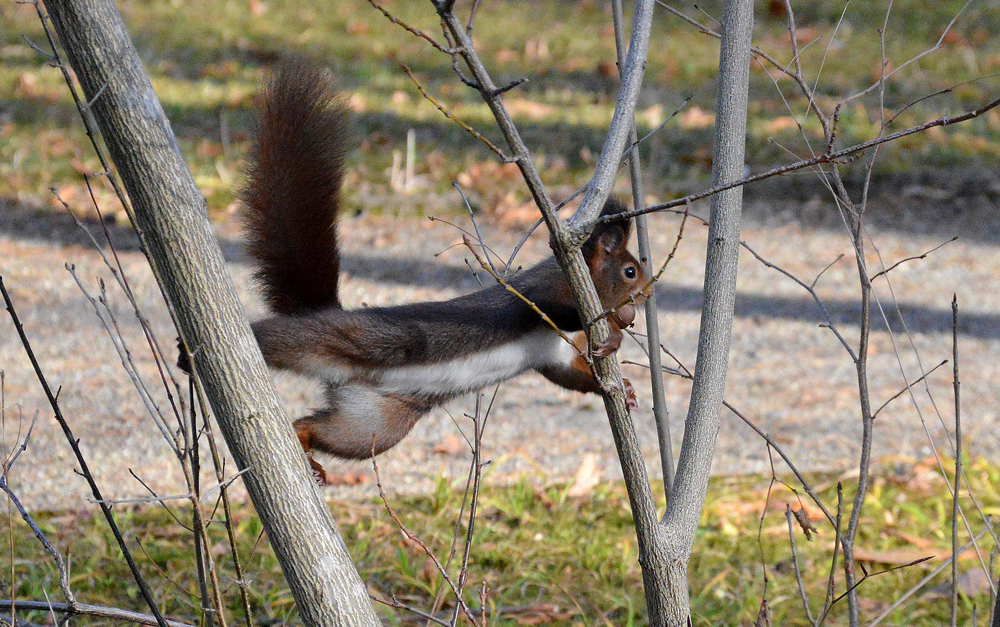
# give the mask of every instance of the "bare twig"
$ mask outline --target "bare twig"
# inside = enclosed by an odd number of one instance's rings
[[[822,312],[827,322],[822,326],[833,332],[836,337],[855,363],[859,360],[856,353],[837,328],[830,313],[816,291],[815,287],[821,276],[833,265],[843,257],[843,254],[826,266],[815,278],[812,283],[807,284],[783,268],[767,260],[760,255],[744,241],[741,241],[741,246],[752,254],[763,265],[780,273],[792,280],[808,292]]]
[[[410,613],[416,616],[445,627],[453,626],[455,624],[442,618],[439,618],[410,605],[401,602],[393,595],[386,599],[370,594],[369,598],[379,603],[395,609],[400,609]]]
[[[826,595],[824,601],[823,611],[818,622],[822,626],[831,608],[835,598],[836,588],[836,578],[838,553],[841,545],[840,541],[842,529],[842,524],[844,505],[844,501],[843,486],[841,482],[837,482],[837,507],[836,514],[834,543],[827,583]]]
[[[968,0],[957,12],[942,32],[938,40],[934,46],[918,54],[897,66],[887,73],[884,71],[885,65],[885,56],[883,52],[883,66],[882,74],[878,80],[868,87],[844,99],[840,104],[846,104],[871,92],[876,89],[883,89],[886,80],[887,80],[907,66],[932,53],[942,48],[944,41],[951,29],[967,7],[971,4],[973,0]],[[884,24],[880,32],[883,38],[886,29]],[[888,15],[889,11],[887,9],[886,18],[886,23],[888,20]]]
[[[987,534],[987,530],[984,529],[971,540],[960,548],[957,553],[953,553],[944,563],[938,566],[926,575],[909,589],[901,594],[898,598],[868,625],[868,627],[876,627],[884,619],[904,603],[909,598],[919,591],[942,572],[951,566],[951,562],[956,559],[958,555],[973,547],[977,541]],[[994,619],[994,627],[997,627],[996,622]]]
[[[439,101],[429,94],[407,65],[401,62],[399,64],[413,82],[416,87],[423,97],[433,104],[445,117],[454,122],[475,138],[484,144],[506,164],[512,160],[507,156],[495,145],[491,141],[464,122],[458,118],[447,109]]]
[[[961,416],[958,338],[958,307],[957,294],[954,294],[952,303],[953,379],[955,420],[955,455],[954,486],[953,490],[951,532],[952,552],[950,620],[951,627],[957,627],[958,596],[958,521],[960,513],[959,502],[962,468]]]
[[[883,403],[872,415],[873,419],[888,405],[893,401],[911,389],[911,388],[925,379],[936,370],[948,363],[948,360],[944,360],[912,382],[907,384],[898,392]]]
[[[654,420],[656,427],[665,498],[669,502],[674,476],[674,459],[669,420],[669,410],[666,404],[659,350],[655,348],[660,344],[655,291],[649,289],[644,308],[647,332],[647,353],[650,360],[651,386]],[[629,135],[630,148],[627,153],[633,200],[633,206],[637,208],[645,204],[637,131],[633,114]],[[620,68],[625,61],[627,53],[625,48],[624,21],[621,0],[612,0],[612,8],[617,60]],[[636,232],[640,261],[647,275],[652,271],[649,239],[645,215],[636,218]]]
[[[240,472],[234,477],[226,479],[223,462],[217,445],[209,416],[209,410],[202,387],[201,379],[197,374],[195,360],[188,360],[192,367],[192,375],[189,379],[189,392],[192,399],[191,405],[193,410],[194,405],[193,398],[197,398],[198,404],[207,438],[222,502],[230,554],[232,558],[236,582],[239,589],[246,627],[254,627],[253,618],[250,602],[248,584],[244,575],[234,528],[232,511],[229,497],[228,486],[240,475],[249,469],[249,467]]]
[[[80,466],[81,473],[88,483],[95,500],[102,502],[103,498],[79,446],[79,441],[75,438],[69,425],[63,416],[60,406],[51,390],[31,347],[8,293],[0,276],[0,289],[8,311],[22,344],[58,422]],[[166,627],[166,623],[161,613],[133,559],[125,540],[113,517],[110,506],[104,503],[99,503],[101,508],[142,596],[160,627]]]
[[[474,626],[479,625],[472,611],[467,605],[461,593],[460,587],[456,584],[430,548],[416,535],[410,532],[391,507],[385,494],[378,467],[373,443],[372,452],[372,462],[380,497],[388,513],[405,537],[419,546],[433,563],[456,596],[456,603]]]
[[[900,265],[910,261],[924,259],[929,255],[937,250],[950,243],[958,240],[958,235],[950,239],[920,255],[905,258],[898,261],[889,267],[873,275],[870,279],[873,281],[881,276],[885,275]]]
[[[755,46],[751,46],[751,52],[754,56],[764,60],[796,82],[806,96],[810,107],[821,113],[822,112],[802,74],[802,70],[798,45],[794,30],[794,21],[789,2],[786,2],[786,8],[789,18],[790,39],[792,47],[792,57],[795,67],[794,71],[790,70],[765,51]],[[672,14],[693,26],[702,33],[717,39],[721,39],[721,34],[671,6],[662,0],[656,0],[657,4]],[[824,135],[829,134],[824,121]],[[805,116],[810,112],[807,108]],[[826,118],[822,114],[821,119]]]
[[[80,603],[58,603],[46,601],[32,601],[16,600],[16,606],[21,609],[32,611],[51,611],[70,616],[91,616],[145,625],[161,625],[165,627],[195,627],[191,624],[173,620],[166,620],[161,617],[111,607]],[[8,610],[15,604],[13,600],[0,599],[0,609]]]
[[[61,590],[68,603],[73,604],[77,603],[76,599],[70,584],[70,572],[62,556],[49,541],[13,491],[8,485],[7,480],[7,467],[0,476],[0,489],[7,495],[9,502],[13,504],[22,518],[32,531],[36,538],[53,560],[57,568]],[[26,446],[27,442],[26,438],[22,446]]]
[[[723,191],[812,166],[835,163],[844,158],[895,140],[936,127],[942,127],[966,121],[978,117],[1000,105],[1000,97],[978,108],[956,116],[943,116],[925,123],[905,129],[836,151],[828,152],[790,164],[770,169],[764,172],[742,178],[733,182],[715,186],[691,195],[599,219],[603,221],[625,220],[640,215],[664,210],[688,204],[696,200],[708,197]]]
[[[816,621],[813,617],[802,579],[798,555],[795,542],[795,537],[793,523],[793,515],[790,506],[786,505],[785,515],[788,527],[789,540],[792,553],[792,561],[801,600],[809,622],[813,625],[817,625]]]
[[[470,471],[472,482],[466,535],[459,575],[459,596],[463,593],[468,578],[468,567],[472,549],[483,467],[482,456],[482,439],[485,429],[499,386],[496,387],[485,413],[481,412],[482,395],[477,395],[474,414],[472,417],[475,434],[472,450],[472,459]],[[459,609],[457,603],[452,616],[452,624],[457,624]],[[485,604],[481,604],[481,608],[485,613]],[[484,615],[483,623],[485,626],[486,620]]]
[[[427,41],[436,49],[450,55],[456,52],[453,48],[443,46],[427,34],[420,30],[410,26],[393,15],[374,0],[368,0],[369,4],[381,13],[392,23],[402,28],[408,32]]]

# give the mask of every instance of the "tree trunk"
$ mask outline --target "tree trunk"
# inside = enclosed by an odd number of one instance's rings
[[[740,239],[742,188],[737,187],[712,196],[701,324],[692,392],[673,490],[662,525],[667,546],[669,578],[684,578],[704,502],[719,424],[727,372],[735,298]],[[723,14],[713,169],[713,186],[737,180],[743,175],[753,10],[752,0],[727,0]],[[666,601],[665,625],[676,626],[688,624],[690,610],[687,586],[676,580],[669,590],[673,596]]]
[[[369,598],[327,507],[320,499],[301,449],[281,409],[210,226],[203,197],[197,189],[171,129],[112,0],[48,0],[47,9],[127,191],[134,213],[135,227],[186,345],[190,348],[223,435],[243,475],[244,482],[285,575],[305,625],[380,625]]]

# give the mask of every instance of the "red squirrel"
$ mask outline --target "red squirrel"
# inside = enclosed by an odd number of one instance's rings
[[[348,112],[336,97],[329,72],[306,61],[295,61],[279,69],[262,97],[258,135],[250,153],[246,187],[241,196],[249,252],[258,265],[256,279],[273,316],[251,325],[267,365],[320,379],[326,386],[327,405],[294,422],[295,430],[321,482],[326,475],[311,454],[312,450],[357,460],[387,450],[399,442],[422,416],[450,399],[534,370],[566,389],[595,393],[601,388],[584,356],[588,347],[584,333],[577,333],[571,346],[522,300],[500,285],[445,301],[344,310],[338,296],[339,256],[337,242],[337,222],[346,148]],[[632,323],[636,309],[626,301],[641,301],[646,278],[641,265],[626,249],[632,224],[621,221],[599,224],[582,248],[604,308],[621,307],[609,317],[613,334],[598,352],[605,357],[619,349],[623,328]],[[513,277],[508,283],[566,332],[579,332],[584,328],[565,279],[553,257]],[[612,199],[601,215],[623,212],[626,208]]]

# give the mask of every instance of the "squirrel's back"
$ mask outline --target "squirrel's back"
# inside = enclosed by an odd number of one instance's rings
[[[288,315],[300,315],[339,306],[338,287],[339,263],[336,220],[339,206],[348,118],[346,109],[335,95],[332,78],[325,69],[301,59],[285,64],[274,76],[259,105],[259,127],[256,140],[250,152],[246,186],[241,195],[248,251],[258,264],[256,276],[264,298],[273,312]]]

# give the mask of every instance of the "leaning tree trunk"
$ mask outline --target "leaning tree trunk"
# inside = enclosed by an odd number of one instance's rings
[[[306,625],[380,625],[369,598],[327,507],[320,499],[303,455],[280,406],[209,224],[204,198],[198,190],[113,0],[49,0],[46,7],[121,177],[134,212],[135,227],[185,343],[190,348],[223,435],[243,475],[244,482],[285,575]]]

